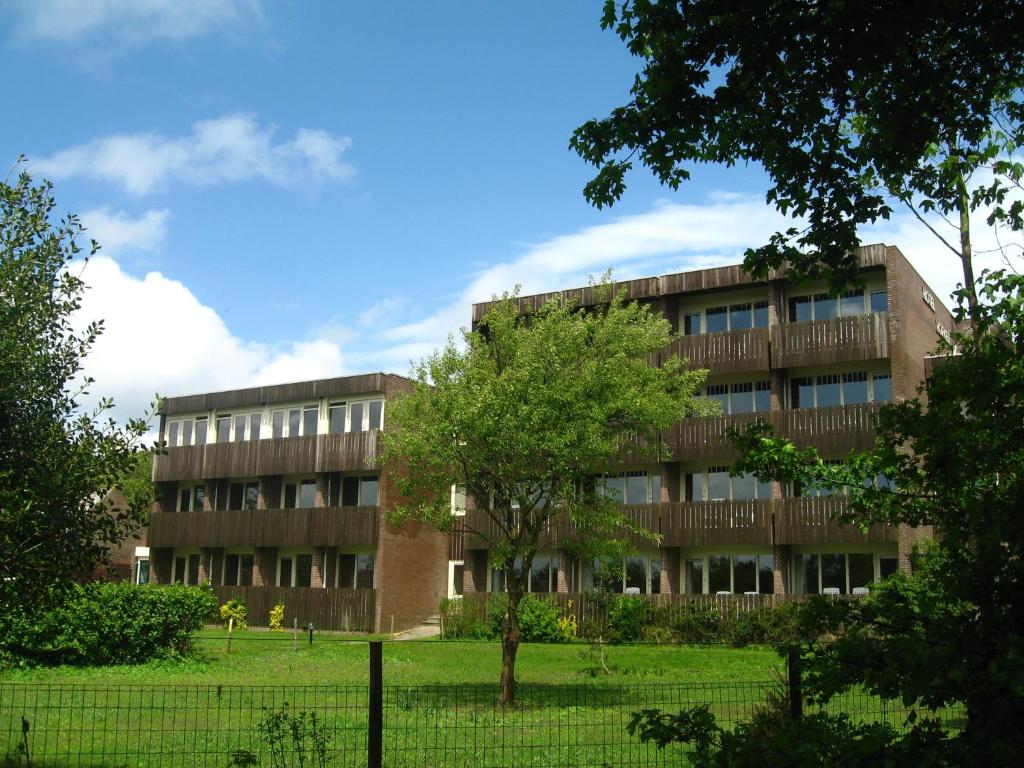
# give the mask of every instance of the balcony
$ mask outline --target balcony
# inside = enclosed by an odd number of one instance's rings
[[[825,544],[892,543],[898,542],[898,527],[888,524],[872,524],[863,533],[857,526],[841,522],[840,517],[847,509],[848,499],[842,496],[787,498],[776,501],[778,507],[775,516],[775,540],[777,544],[798,545]]]
[[[166,454],[155,456],[153,478],[156,482],[206,478],[233,477],[251,477],[309,472],[324,472],[370,470],[376,467],[378,431],[365,432],[233,442],[169,448]]]
[[[772,414],[763,412],[683,419],[663,434],[663,439],[676,459],[708,461],[732,461],[736,456],[736,451],[727,439],[727,432],[733,428],[742,430],[749,424],[758,420],[773,424]]]
[[[156,547],[270,547],[329,546],[376,547],[379,523],[378,507],[322,507],[303,509],[268,509],[233,511],[157,512],[151,514],[149,531],[150,545]]]
[[[874,420],[882,403],[862,403],[849,405],[814,408],[783,410],[771,414],[776,434],[788,438],[799,448],[814,446],[823,456],[834,456],[845,454],[855,450],[868,450],[874,445]]]
[[[774,502],[770,500],[740,500],[736,501],[661,503],[660,518],[663,544],[667,546],[688,546],[744,545],[767,546],[772,545],[772,515]]]
[[[709,369],[711,375],[738,373],[752,371],[767,371],[769,367],[769,328],[752,328],[738,331],[721,332],[678,337],[663,351],[662,360],[674,355],[685,358],[694,369]]]
[[[889,357],[888,311],[863,315],[816,321],[776,325],[771,327],[771,364],[773,368],[781,368],[883,359]]]

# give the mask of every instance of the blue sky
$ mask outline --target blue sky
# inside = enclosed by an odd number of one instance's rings
[[[599,28],[600,2],[445,3],[283,2],[252,0],[125,0],[0,2],[0,87],[9,118],[0,122],[0,158],[8,165],[23,152],[33,174],[53,180],[61,208],[78,212],[104,249],[83,273],[91,288],[82,316],[105,317],[108,329],[88,363],[99,392],[115,396],[124,411],[137,413],[154,393],[175,394],[373,370],[402,372],[469,321],[469,304],[520,282],[528,292],[570,287],[612,265],[620,278],[734,262],[783,222],[763,201],[766,180],[757,168],[697,169],[692,184],[673,194],[641,171],[633,174],[624,201],[610,210],[596,211],[581,196],[591,170],[566,147],[574,126],[623,102],[637,65],[614,35]],[[957,271],[915,224],[901,218],[864,236],[901,246],[941,293],[952,289]]]

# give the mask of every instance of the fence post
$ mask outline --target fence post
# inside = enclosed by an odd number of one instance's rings
[[[383,726],[382,655],[382,642],[372,640],[369,644],[369,656],[370,660],[369,683],[368,738],[367,743],[368,755],[368,768],[382,768]]]
[[[803,713],[800,650],[798,645],[790,645],[787,650],[788,672],[788,690],[791,718],[800,719]]]

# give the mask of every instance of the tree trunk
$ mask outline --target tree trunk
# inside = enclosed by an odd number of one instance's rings
[[[970,196],[961,170],[956,177],[957,197],[957,209],[959,216],[959,228],[960,250],[969,315],[972,323],[972,334],[977,340],[980,331],[979,322],[979,304],[974,275],[970,220]]]
[[[500,683],[499,703],[503,705],[515,704],[515,663],[521,635],[518,614],[518,606],[523,594],[517,589],[513,589],[510,583],[508,606],[507,611],[502,623],[502,665]]]

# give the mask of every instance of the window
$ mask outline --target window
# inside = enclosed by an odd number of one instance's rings
[[[759,381],[755,383],[755,390],[754,395],[756,412],[767,412],[771,410],[771,385],[769,381]]]
[[[259,493],[259,486],[257,481],[240,481],[238,482],[231,482],[229,486],[229,509],[234,510],[244,510],[251,511],[257,508]]]
[[[856,404],[874,401],[881,402],[892,400],[891,374],[874,373],[869,376],[866,371],[837,374],[825,374],[814,377],[796,377],[790,380],[790,407],[794,409]]]
[[[175,556],[173,563],[172,583],[178,584],[199,585],[200,557],[199,553],[182,553]]]
[[[754,386],[752,382],[746,382],[731,384],[730,413],[750,413],[754,411]]]
[[[752,306],[749,302],[742,304],[737,304],[729,306],[729,324],[730,330],[741,330],[753,327]]]
[[[870,294],[870,310],[874,313],[888,311],[888,300],[887,289],[883,289],[879,290],[873,290]]]
[[[230,441],[231,424],[232,420],[230,415],[221,415],[217,417],[216,424],[217,429],[216,440],[219,443],[226,443]]]
[[[167,443],[169,447],[174,447],[178,446],[179,433],[180,429],[180,422],[176,421],[172,422],[169,422],[167,426]]]
[[[839,303],[837,298],[827,293],[823,293],[814,295],[813,299],[814,319],[819,321],[835,318],[839,316]]]
[[[845,404],[867,403],[869,399],[868,382],[868,378],[866,372],[842,373],[842,399]]]
[[[195,429],[194,436],[196,445],[206,445],[207,439],[208,417],[200,417],[195,419]]]
[[[885,578],[895,573],[898,568],[898,558],[895,556],[879,556],[879,574],[880,578]]]
[[[313,435],[317,434],[318,430],[319,409],[315,406],[307,406],[303,408],[303,418],[302,435]]]
[[[707,307],[703,313],[704,320],[702,329],[701,317],[702,313],[698,311],[683,313],[683,335],[696,335],[702,332],[707,333],[742,330],[752,328],[768,327],[769,302],[765,299],[754,302],[744,302],[723,306]]]
[[[247,440],[257,440],[260,436],[260,427],[262,419],[262,412],[253,412],[249,413],[235,413],[232,420],[233,425],[232,434],[232,438],[234,442],[241,442]]]
[[[341,478],[340,491],[340,506],[359,506],[374,507],[378,506],[379,486],[378,476],[347,476]],[[332,500],[338,501],[338,492],[332,484],[331,494]],[[332,483],[336,481],[332,477]]]
[[[375,554],[371,553],[341,553],[338,558],[338,569],[336,579],[336,584],[339,588],[356,589],[374,589]]]
[[[272,437],[276,439],[284,437],[285,411],[281,410],[276,410],[271,412],[271,419]]]
[[[645,471],[633,471],[629,472],[602,475],[595,479],[596,492],[600,495],[625,504],[635,504],[658,503],[661,499],[661,474],[650,474]]]
[[[806,322],[813,320],[813,308],[812,297],[808,296],[803,296],[789,299],[789,310],[790,322]]]
[[[890,374],[872,374],[873,398],[875,402],[888,402],[892,400],[893,396],[892,380]]]
[[[745,474],[735,477],[729,477],[729,466],[711,466],[703,476],[704,482],[704,499],[710,501],[742,500],[759,499],[770,499],[772,495],[772,484],[759,481],[751,474]]]
[[[343,401],[338,403],[331,403],[329,407],[329,434],[339,434],[344,433],[347,408]]]
[[[704,559],[687,559],[684,571],[684,577],[686,582],[685,586],[687,594],[700,594],[704,592],[703,574],[704,572]]]
[[[720,413],[725,414],[730,413],[729,386],[724,384],[717,384],[707,386],[707,397],[709,401],[718,402]]]
[[[856,289],[845,292],[839,299],[839,314],[842,316],[852,316],[865,314],[864,289]]]
[[[375,400],[369,402],[368,419],[368,429],[371,430],[377,429],[378,430],[382,428],[383,400]]]
[[[181,486],[179,490],[178,509],[179,512],[202,511],[204,507],[206,487],[204,483],[198,483]]]
[[[886,289],[872,290],[868,296],[863,289],[852,289],[838,296],[825,293],[789,298],[789,322],[804,322],[812,320],[824,320],[839,317],[848,317],[862,315],[868,312],[877,312],[886,311],[888,306]]]
[[[711,307],[706,310],[705,317],[705,333],[723,332],[728,330],[728,307],[722,306],[720,307]]]
[[[798,585],[798,589],[809,594],[822,593],[826,590],[838,590],[838,594],[851,594],[854,589],[867,587],[878,578],[883,578],[895,571],[897,559],[895,555],[877,555],[870,553],[824,553],[820,554],[801,554],[800,559],[799,580],[803,583]]]
[[[536,555],[532,561],[529,585],[529,591],[537,593],[552,593],[557,592],[558,578],[558,556]]]
[[[769,323],[769,302],[766,300],[762,301],[758,301],[753,304],[753,326],[757,328],[768,327]]]
[[[610,569],[606,567],[602,569],[598,560],[586,565],[584,576],[584,588],[587,588],[587,581],[597,581],[597,575],[603,576],[603,586],[609,590],[618,593],[656,594],[660,592],[660,571],[661,565],[660,556],[631,555],[612,565]]]
[[[305,509],[317,506],[317,480],[313,478],[303,478],[286,481],[283,485],[283,495],[282,508],[289,509],[300,508]]]
[[[229,553],[224,555],[223,585],[228,586],[252,586],[253,582],[254,555],[250,553]]]
[[[207,417],[202,417],[177,419],[168,421],[166,427],[166,442],[168,447],[173,447],[205,444],[207,435]]]
[[[382,428],[383,410],[383,399],[378,399],[353,402],[348,404],[348,422],[345,431],[350,432],[360,432]]]
[[[770,410],[771,385],[768,380],[752,382],[741,382],[730,384],[711,384],[706,387],[706,397],[718,403],[721,414],[736,414],[758,412],[766,412]]]
[[[683,319],[683,333],[688,336],[693,335],[700,335],[702,332],[702,316],[700,312],[692,312],[684,314]]]
[[[140,558],[137,562],[135,583],[139,585],[149,584],[150,579],[150,562],[148,558]]]
[[[296,553],[280,556],[278,563],[278,586],[285,587],[310,587],[312,583],[312,573],[313,557],[311,553]]]
[[[774,559],[771,554],[735,554],[734,555],[712,554],[707,556],[687,559],[685,567],[686,592],[690,594],[774,594]],[[703,580],[705,569],[708,575],[706,586]]]

